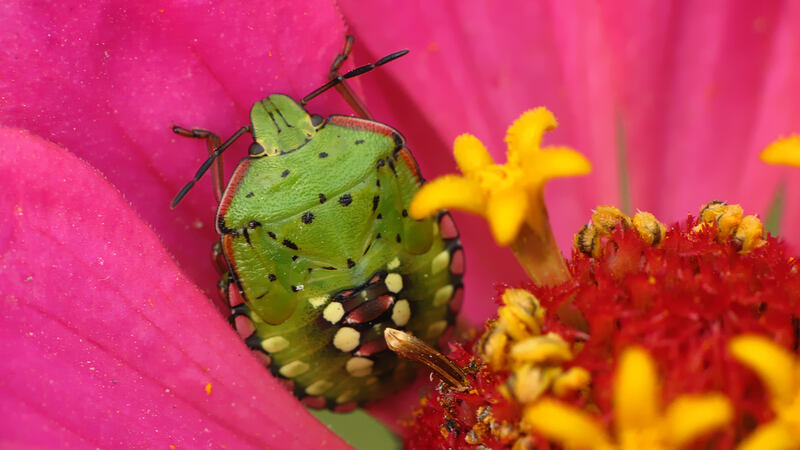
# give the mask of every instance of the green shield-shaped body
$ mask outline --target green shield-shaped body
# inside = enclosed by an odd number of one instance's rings
[[[245,304],[234,307],[234,314],[251,321],[237,326],[255,330],[246,340],[250,347],[266,354],[270,369],[275,375],[289,380],[295,394],[311,406],[343,409],[379,397],[404,382],[413,372],[411,364],[387,350],[382,331],[387,327],[403,329],[434,345],[452,322],[460,302],[464,257],[452,219],[445,213],[434,219],[415,220],[407,215],[408,205],[422,182],[416,163],[398,132],[382,123],[346,116],[330,116],[326,121],[316,120],[288,96],[273,95],[255,105],[251,113],[254,141],[249,156],[239,164],[224,194],[217,215],[217,228],[232,277]]]

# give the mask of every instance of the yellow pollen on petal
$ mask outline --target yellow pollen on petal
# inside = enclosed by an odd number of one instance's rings
[[[760,155],[760,159],[766,163],[780,165],[786,165],[800,168],[800,136],[796,135],[790,137],[779,139],[768,146]]]

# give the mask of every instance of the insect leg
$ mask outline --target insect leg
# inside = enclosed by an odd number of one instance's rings
[[[205,139],[209,155],[212,155],[215,149],[221,145],[221,140],[218,135],[208,130],[202,129],[186,129],[181,127],[175,126],[172,131],[181,136],[192,138]],[[224,186],[223,161],[217,158],[211,166],[213,188],[216,201],[219,203],[221,199]]]
[[[171,204],[172,209],[177,205],[193,186],[212,165],[225,149],[229,147],[240,137],[245,133],[250,131],[250,126],[243,126],[224,142],[213,150],[207,160],[200,167],[191,181],[186,184],[178,193],[173,200]],[[193,130],[188,130],[174,125],[173,130],[175,133],[189,137],[193,137]],[[197,130],[201,132],[206,130]]]
[[[329,80],[337,80],[340,82],[334,87],[357,114],[360,117],[367,119],[373,118],[365,104],[349,86],[344,80],[339,72],[340,68],[351,54],[354,40],[353,36],[347,35],[345,39],[344,47],[341,53],[337,54],[331,66],[329,74]]]
[[[351,78],[361,75],[407,54],[409,50],[401,50],[385,56],[374,63],[358,67],[350,71],[340,75],[338,70],[351,51],[353,38],[348,35],[343,52],[335,58],[330,75],[331,79],[326,83],[316,89],[301,99],[300,105],[304,106],[312,99],[331,88],[336,87],[345,86],[347,90],[341,92],[347,102],[355,109],[357,113],[363,117],[369,118],[370,116],[363,104],[345,85],[345,80]]]

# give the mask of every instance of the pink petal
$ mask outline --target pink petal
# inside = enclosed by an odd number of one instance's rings
[[[327,81],[327,71],[334,56],[341,50],[345,29],[336,7],[330,0],[315,0],[303,2],[135,2],[109,1],[102,3],[59,2],[54,4],[11,3],[0,9],[0,59],[0,123],[27,129],[70,150],[103,172],[155,230],[192,280],[207,292],[216,294],[216,278],[209,257],[211,243],[217,238],[212,226],[215,207],[208,175],[174,212],[169,210],[169,202],[207,157],[204,142],[178,137],[170,131],[173,124],[211,129],[224,139],[249,121],[250,104],[276,91],[300,97]],[[335,93],[313,100],[309,108],[326,113],[347,108]],[[246,154],[247,143],[241,142],[228,151],[226,161],[229,174],[237,160]]]
[[[756,156],[764,147],[779,136],[800,131],[800,111],[795,100],[800,94],[799,43],[796,32],[800,17],[800,9],[793,3],[716,1],[674,4],[670,3],[617,2],[616,6],[603,10],[604,29],[612,47],[614,77],[620,113],[624,117],[632,177],[634,205],[675,221],[688,212],[696,214],[702,204],[715,199],[741,203],[747,212],[765,214],[782,171],[762,164]],[[797,223],[800,174],[794,173],[787,189],[787,213],[784,229]],[[793,233],[785,237],[796,244],[800,242]]]
[[[0,413],[8,419],[0,422],[0,433],[6,446],[157,447],[289,447],[346,446],[323,426],[314,420],[276,380],[272,379],[207,300],[178,270],[158,239],[113,187],[97,172],[67,152],[24,131],[4,128],[0,130],[0,178],[3,182],[3,194],[0,198],[0,263],[4,275],[0,327],[0,381],[4,394],[0,399]]]

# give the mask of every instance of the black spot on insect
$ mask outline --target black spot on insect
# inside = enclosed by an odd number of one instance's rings
[[[234,319],[237,317],[247,315],[250,313],[250,309],[248,308],[246,304],[242,303],[231,308],[231,313],[230,317]],[[270,291],[268,291],[261,295],[257,298],[260,298],[267,294]]]
[[[313,222],[314,218],[314,214],[310,212],[306,212],[302,215],[301,219],[304,224],[310,224]]]
[[[268,231],[267,233],[270,238],[275,239],[276,239],[276,237],[275,233],[271,232],[272,231]]]
[[[328,153],[324,152],[320,152],[318,155],[319,158],[326,158],[328,155]]]
[[[355,262],[352,259],[348,258],[347,260],[347,264],[348,268],[351,268],[355,266]]]
[[[408,215],[408,213],[406,209],[404,209],[401,211],[402,217],[407,217]]]
[[[359,145],[364,143],[365,141],[362,139],[358,139],[360,140],[355,140],[354,143],[355,145]]]
[[[228,228],[225,223],[224,217],[220,216],[218,219],[218,224],[217,224],[220,231],[224,234],[229,234],[238,235],[238,231]]]
[[[281,177],[285,177],[284,178],[289,175],[290,171],[290,170],[287,169],[285,170],[281,173]]]
[[[261,224],[259,221],[252,220],[248,222],[248,226],[250,229],[254,229],[262,225]]]
[[[298,257],[297,255],[293,255],[291,259],[293,260],[291,261],[295,261],[299,258]]]
[[[376,239],[381,239],[382,236],[381,233],[377,233],[376,235]]]
[[[376,185],[379,189],[381,186],[380,179],[377,179],[376,181]]]
[[[389,159],[388,161],[388,165],[389,167],[396,176],[397,174],[395,167],[393,161]]]
[[[376,195],[376,196],[373,197],[372,206],[372,211],[375,212],[377,208],[379,203],[380,197]]]
[[[392,137],[393,138],[396,148],[397,149],[402,148],[404,145],[403,138],[398,134],[393,132]]]
[[[274,281],[278,278],[273,274],[269,274],[268,277],[269,281],[273,282]]]
[[[308,268],[307,269],[308,273],[311,273],[313,269],[310,267]]]
[[[322,193],[320,193],[319,196],[319,202],[322,204],[326,202],[327,201],[327,197]]]
[[[246,229],[248,228],[243,228],[242,230],[242,234],[245,238],[248,245],[252,245],[251,242],[248,230]]]
[[[401,237],[398,233],[396,236],[396,241],[397,243],[401,243]]]
[[[378,218],[376,219],[382,219],[382,214],[379,213],[376,217]]]
[[[362,255],[366,255],[369,250],[370,250],[372,243],[370,243],[370,245],[369,243],[363,252]]]
[[[255,195],[253,194],[255,193],[251,192],[247,194],[246,193],[246,198],[251,198]]]
[[[335,267],[331,266],[323,266],[322,269],[327,270],[338,270]]]
[[[293,292],[297,292],[303,289],[299,287],[294,285],[291,285],[291,289]]]
[[[343,206],[349,206],[352,202],[352,198],[350,194],[343,194],[343,195],[339,197],[338,202],[340,204]]]
[[[285,238],[281,244],[293,250],[298,250],[298,248],[296,244],[292,242]]]
[[[378,169],[384,166],[385,166],[385,161],[383,159],[379,159],[376,164],[376,166]]]

